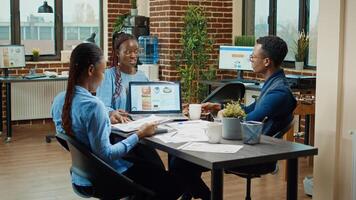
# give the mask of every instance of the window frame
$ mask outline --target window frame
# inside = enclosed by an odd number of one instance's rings
[[[298,27],[298,31],[303,31],[303,30],[307,33],[309,33],[309,29],[310,11],[310,0],[299,0],[299,8]],[[269,35],[276,35],[277,29],[277,1],[279,0],[269,0],[269,15],[267,20],[268,26],[268,31]],[[247,20],[248,16],[246,15],[247,11],[249,8],[249,6],[255,6],[254,0],[253,1],[249,0],[243,0],[243,10],[242,33],[248,35],[255,34],[248,31],[246,30],[250,30],[252,29],[247,26],[249,26]],[[294,68],[294,62],[292,61],[284,61],[282,65],[288,68]],[[316,69],[317,66],[309,65],[306,61],[305,65],[306,64],[305,69],[317,70]],[[307,56],[307,60],[308,61],[309,58]]]
[[[45,55],[40,55],[39,61],[60,61],[61,57],[61,50],[63,50],[64,39],[63,36],[64,29],[63,24],[63,0],[54,0],[54,12],[55,16],[54,35],[55,54]],[[10,0],[10,10],[11,18],[10,16],[11,36],[11,44],[21,44],[21,33],[20,10],[20,0]],[[99,0],[99,11],[100,41],[100,48],[103,49],[103,41],[104,37],[103,36],[104,32],[103,13],[103,0]],[[31,61],[31,55],[26,55],[26,61]]]

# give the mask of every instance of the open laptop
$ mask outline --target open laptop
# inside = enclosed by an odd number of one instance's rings
[[[129,113],[132,119],[135,120],[152,115],[153,114],[169,118],[174,121],[187,120],[189,119],[185,116],[184,116],[182,112],[181,91],[180,82],[168,82],[161,81],[157,82],[129,82]]]

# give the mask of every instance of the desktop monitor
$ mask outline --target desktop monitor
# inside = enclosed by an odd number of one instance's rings
[[[243,70],[253,71],[251,64],[249,57],[253,52],[254,47],[240,46],[220,46],[219,55],[219,69],[224,69]]]
[[[6,68],[21,67],[25,67],[26,63],[25,62],[25,49],[23,45],[0,45],[0,68]]]

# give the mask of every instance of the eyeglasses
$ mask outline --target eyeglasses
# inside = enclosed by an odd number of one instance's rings
[[[136,55],[140,54],[139,53],[138,49],[134,49],[136,50],[127,50],[123,52],[125,54],[123,55],[129,56],[133,53]]]
[[[256,56],[253,54],[252,53],[249,57],[250,62],[251,61],[257,58],[264,59],[267,57],[260,57]]]

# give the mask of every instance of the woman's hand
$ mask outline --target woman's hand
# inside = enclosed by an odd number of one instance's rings
[[[122,123],[126,123],[130,121],[131,121],[126,112],[122,110],[115,110],[111,112],[110,112],[109,116],[110,118],[110,122],[113,124]]]
[[[213,112],[216,111],[214,112],[221,110],[221,105],[219,103],[215,103],[207,102],[202,104],[202,109],[205,111],[209,112]]]
[[[152,122],[150,123],[146,123],[141,126],[137,132],[137,134],[140,139],[146,137],[148,137],[154,135],[156,129],[158,124],[156,123],[158,122]]]

